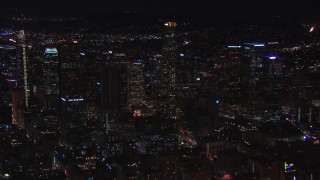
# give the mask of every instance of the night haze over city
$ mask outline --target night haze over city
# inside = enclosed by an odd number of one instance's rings
[[[294,1],[212,0],[187,1],[170,0],[121,0],[117,1],[95,0],[57,0],[53,1],[35,0],[12,0],[0,2],[0,180],[182,180],[320,180],[320,32],[320,1]]]
[[[222,15],[223,16],[235,15],[239,16],[248,15],[264,15],[262,16],[279,15],[304,16],[319,15],[317,8],[320,4],[318,1],[312,0],[308,1],[292,0],[291,1],[287,0],[280,1],[274,0],[265,1],[243,0],[239,1],[231,0],[203,0],[195,1],[187,0],[183,1],[175,0],[163,0],[159,1],[153,0],[136,0],[132,1],[128,0],[117,0],[119,1],[111,0],[94,0],[90,1],[84,0],[57,0],[53,1],[35,0],[11,0],[1,2],[1,8],[5,9],[10,8],[23,10],[26,13],[38,15],[50,15],[54,16],[69,15],[86,15],[100,13],[102,14],[107,13],[113,13],[127,11],[134,11],[143,14],[162,15],[181,14],[194,16],[200,14],[212,16]]]

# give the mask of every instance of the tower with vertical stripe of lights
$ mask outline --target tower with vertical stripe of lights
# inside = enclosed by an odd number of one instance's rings
[[[26,48],[25,35],[24,30],[20,30],[18,35],[19,45],[19,49],[20,47],[22,51],[22,55],[23,71],[23,79],[24,83],[25,99],[25,104],[28,109],[29,97],[30,95],[30,91],[28,83],[28,72],[27,59]]]
[[[164,44],[162,52],[162,58],[160,62],[160,82],[161,84],[159,89],[160,91],[158,95],[158,113],[161,117],[173,119],[176,119],[176,113],[175,115],[176,107],[176,69],[177,53],[176,30],[177,23],[173,22],[166,22],[165,25],[165,29]]]

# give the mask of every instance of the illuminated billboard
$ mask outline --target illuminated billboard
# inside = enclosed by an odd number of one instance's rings
[[[263,47],[266,45],[263,43],[243,43],[246,45],[257,47]]]
[[[295,171],[294,168],[294,164],[292,163],[286,163],[285,161],[284,166],[285,173],[286,172],[294,172]]]
[[[177,23],[175,22],[166,22],[165,25],[167,27],[176,27],[177,25]]]
[[[70,97],[70,99],[62,98],[61,99],[62,101],[67,102],[81,102],[85,100],[82,98],[71,99]]]
[[[241,47],[242,46],[234,45],[229,45],[228,48],[231,49],[240,49]]]
[[[268,54],[264,56],[266,58],[272,60],[279,59],[280,57],[278,55]]]
[[[56,48],[46,48],[45,50],[45,54],[52,54],[53,55],[58,54],[58,52]]]

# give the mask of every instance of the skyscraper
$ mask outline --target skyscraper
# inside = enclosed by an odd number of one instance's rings
[[[259,96],[260,90],[258,89],[257,82],[261,80],[262,74],[260,65],[261,63],[261,57],[262,59],[264,52],[265,54],[265,44],[263,43],[244,43],[244,49],[243,66],[242,64],[244,74],[242,78],[243,85],[244,91],[244,96],[247,97],[244,103],[244,106],[246,110],[246,118],[257,121],[261,121],[262,119],[262,114],[263,106],[261,102],[262,100],[262,96]]]
[[[17,56],[22,58],[21,59],[19,58],[18,57],[18,73],[20,73],[20,67],[21,63],[19,63],[20,62],[22,62],[23,69],[23,73],[22,73],[24,85],[25,97],[25,105],[28,109],[29,102],[30,90],[28,82],[28,68],[27,55],[26,48],[25,35],[24,30],[20,30],[18,35],[18,39],[19,47],[18,53],[22,53]]]
[[[176,30],[175,28],[177,23],[173,22],[165,23],[165,29],[164,44],[162,52],[162,58],[160,61],[160,86],[158,96],[158,103],[157,101],[158,111],[159,115],[165,118],[176,118],[176,65],[177,53]]]
[[[85,87],[86,85],[84,66],[84,61],[82,60],[82,56],[80,56],[81,48],[81,44],[75,41],[65,41],[59,43],[59,47],[58,49],[59,53],[60,69],[60,105],[61,109],[60,116],[60,122],[62,126],[64,137],[65,143],[67,144],[74,140],[70,137],[79,136],[74,138],[83,137],[89,135],[86,131],[87,129],[85,126],[87,118],[86,109]],[[75,134],[71,131],[75,131],[77,130],[82,133]]]
[[[120,82],[121,76],[121,70],[116,66],[110,66],[102,69],[100,78],[101,84],[101,94],[100,103],[101,101],[100,109],[101,107],[100,114],[100,118],[101,126],[100,124],[101,136],[101,142],[104,147],[105,145],[106,153],[107,157],[113,156],[119,154],[122,150],[122,146],[121,139],[117,131],[119,126],[119,122],[121,110],[121,80]]]
[[[120,84],[119,86],[120,98],[120,109],[122,112],[126,112],[127,110],[127,88],[128,82],[127,84],[128,79],[127,64],[128,62],[127,57],[125,53],[114,53],[111,62],[112,66],[116,66],[112,68],[116,68],[119,70],[120,76],[119,80]]]
[[[128,63],[128,92],[127,90],[128,94],[127,96],[128,100],[128,109],[131,109],[131,107],[134,112],[134,116],[138,117],[143,115],[142,114],[142,109],[145,103],[144,81],[143,68],[143,64],[140,59],[136,61],[133,61]]]
[[[44,105],[46,118],[52,126],[54,124],[56,125],[58,124],[60,109],[59,88],[60,90],[60,77],[59,75],[60,69],[59,65],[58,52],[56,48],[46,48],[44,54],[42,70],[43,74],[42,78],[43,78],[44,85],[43,90],[44,90],[45,102],[45,107]]]
[[[101,75],[100,82],[101,80],[101,100],[100,98],[101,104],[101,108],[104,109],[115,109],[120,112],[120,78],[121,74],[119,69],[114,66],[112,67],[107,67],[102,70]]]

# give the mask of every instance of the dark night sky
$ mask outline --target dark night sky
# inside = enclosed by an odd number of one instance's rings
[[[157,15],[176,14],[203,14],[213,16],[220,15],[224,16],[231,15],[280,15],[307,16],[316,15],[320,15],[320,11],[318,10],[320,3],[315,0],[306,0],[302,1],[294,0],[263,0],[265,1],[257,0],[188,0],[50,0],[52,1],[44,0],[7,0],[2,3],[2,8],[12,7],[21,9],[28,14],[42,15],[66,15],[81,14],[86,15],[96,13],[123,12],[126,10],[133,10],[143,14],[153,14]]]

